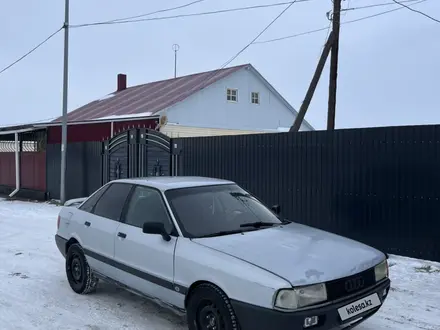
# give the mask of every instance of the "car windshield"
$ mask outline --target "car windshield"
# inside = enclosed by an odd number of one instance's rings
[[[216,186],[209,186],[178,189],[170,190],[165,193],[172,210],[184,235],[191,238],[221,235],[265,228],[282,223],[277,216],[255,198],[237,185],[220,185]]]

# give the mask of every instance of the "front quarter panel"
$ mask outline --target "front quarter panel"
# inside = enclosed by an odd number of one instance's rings
[[[242,260],[196,243],[187,238],[179,238],[176,248],[175,257],[175,283],[188,288],[195,282],[202,281],[213,283],[223,290],[230,299],[239,301],[266,308],[273,308],[273,298],[276,291],[282,288],[291,288],[291,285],[285,280],[278,276]]]

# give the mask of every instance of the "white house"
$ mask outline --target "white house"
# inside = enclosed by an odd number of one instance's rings
[[[172,137],[249,134],[254,133],[286,131],[290,127],[296,118],[297,112],[269,83],[252,65],[248,64],[218,70],[194,74],[132,87],[127,87],[127,76],[119,73],[117,83],[117,91],[73,111],[68,114],[68,121],[120,120],[124,118],[135,118],[139,120],[159,116],[161,125],[160,130],[164,133]],[[304,120],[300,130],[313,130],[312,126]]]

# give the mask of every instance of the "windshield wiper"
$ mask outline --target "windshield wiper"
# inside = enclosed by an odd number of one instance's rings
[[[248,227],[260,228],[261,227],[267,227],[265,226],[271,227],[275,225],[279,225],[281,223],[266,222],[258,221],[260,222],[246,223],[240,225],[241,228]]]
[[[243,233],[243,230],[235,229],[236,230],[221,231],[209,234],[199,236],[196,238],[201,238],[212,237],[228,235],[232,234]]]

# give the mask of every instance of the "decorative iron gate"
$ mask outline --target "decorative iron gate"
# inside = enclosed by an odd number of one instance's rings
[[[103,184],[116,179],[153,176],[174,176],[178,175],[178,156],[179,150],[178,145],[172,145],[171,140],[169,137],[157,131],[145,128],[136,128],[119,134],[103,143],[102,182]]]

